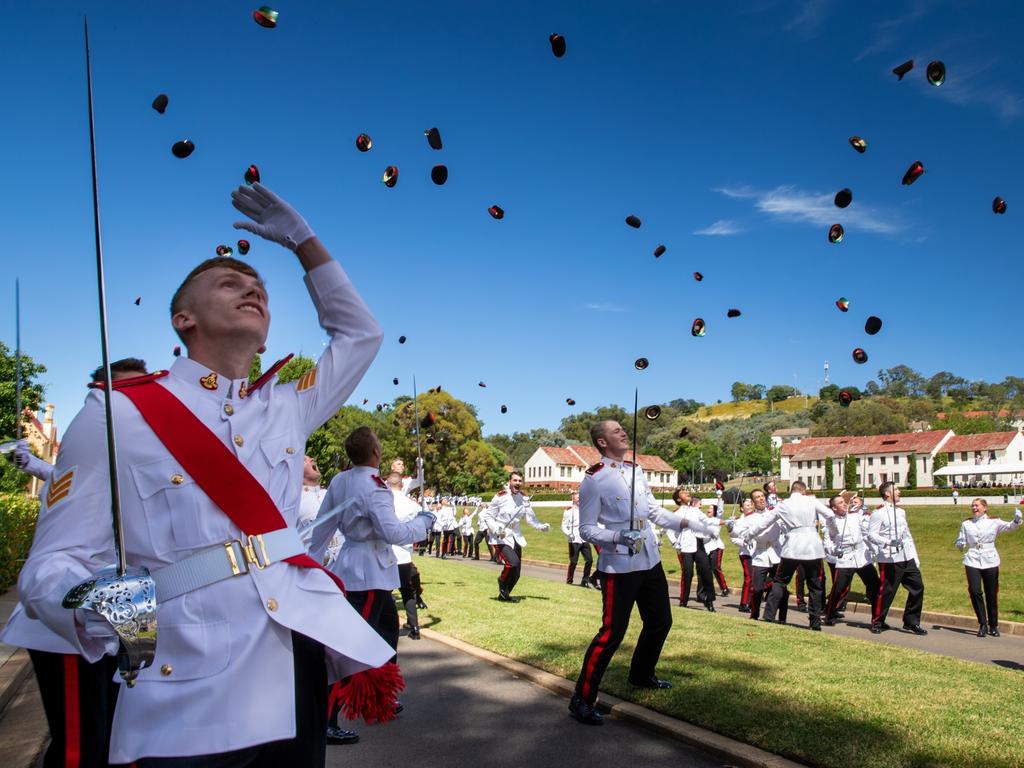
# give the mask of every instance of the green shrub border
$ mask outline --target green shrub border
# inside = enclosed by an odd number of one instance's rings
[[[14,493],[2,493],[0,497],[0,590],[6,589],[15,583],[31,546],[39,511],[39,501],[26,495]]]

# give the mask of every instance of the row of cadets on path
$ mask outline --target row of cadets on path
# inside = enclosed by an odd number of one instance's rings
[[[188,274],[171,302],[171,323],[189,351],[167,371],[115,382],[108,387],[115,418],[127,563],[148,568],[156,584],[159,622],[156,658],[131,687],[121,686],[107,697],[90,683],[107,684],[119,641],[111,625],[91,611],[63,609],[63,595],[113,561],[103,390],[93,389],[65,434],[58,460],[44,491],[34,542],[17,584],[21,604],[5,628],[2,640],[53,654],[56,664],[36,666],[53,738],[47,764],[72,759],[93,765],[133,763],[137,766],[324,766],[329,684],[340,680],[368,695],[366,711],[393,716],[396,688],[367,678],[394,658],[394,650],[344,598],[337,580],[310,558],[297,532],[306,437],[341,407],[376,356],[384,334],[345,274],[295,209],[259,183],[232,192],[233,205],[248,219],[236,225],[294,252],[305,271],[305,284],[329,341],[312,374],[285,386],[269,386],[274,372],[250,386],[248,375],[252,359],[265,343],[270,321],[266,288],[253,267],[232,258],[209,259]],[[263,523],[254,523],[253,508],[223,497],[229,482],[246,484],[258,498]],[[151,408],[153,400],[193,418],[176,418],[169,428]],[[218,444],[216,464],[196,464],[211,440]],[[107,748],[104,726],[110,707],[114,709]],[[186,572],[197,578],[183,588]],[[240,545],[250,535],[256,547]]]

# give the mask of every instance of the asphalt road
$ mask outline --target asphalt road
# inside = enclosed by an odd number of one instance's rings
[[[396,721],[382,725],[353,724],[362,737],[356,745],[328,746],[327,765],[336,767],[367,764],[385,768],[409,768],[413,766],[486,765],[490,768],[542,768],[549,766],[568,768],[607,765],[617,757],[628,753],[630,763],[648,768],[722,768],[723,762],[687,745],[610,717],[602,727],[583,726],[568,717],[567,700],[494,666],[427,639],[412,641],[401,637],[398,658],[408,686],[402,697],[405,709]]]
[[[920,637],[903,631],[901,619],[893,619],[888,622],[893,629],[874,636],[869,631],[870,622],[866,613],[853,613],[848,611],[846,619],[832,627],[824,627],[822,632],[877,642],[881,642],[982,663],[992,663],[1006,668],[1024,671],[1024,635],[978,638],[975,630],[924,623],[929,635]],[[564,584],[565,570],[528,564],[523,566],[523,574],[553,582],[566,589],[582,589]],[[750,620],[749,616],[738,611],[738,590],[734,589],[729,597],[717,597],[716,608],[718,612]],[[798,612],[791,606],[787,622],[796,631],[808,631],[806,613]],[[472,566],[492,570],[497,579],[498,566],[483,559],[477,561],[455,558],[452,562],[453,567],[464,562]],[[678,582],[670,581],[670,593],[674,607],[678,593]],[[675,611],[691,610],[705,613],[704,608],[693,603],[686,609],[675,607]],[[906,594],[900,591],[893,606],[901,608]],[[591,589],[595,603],[595,611],[599,611],[599,592]],[[600,617],[595,612],[595,631]],[[528,548],[523,554],[529,558]],[[577,582],[581,571],[577,569]]]

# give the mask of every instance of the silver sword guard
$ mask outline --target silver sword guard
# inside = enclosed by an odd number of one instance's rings
[[[141,567],[127,567],[123,576],[115,566],[103,569],[67,592],[62,602],[63,608],[95,611],[110,624],[119,638],[118,665],[119,673],[128,687],[133,687],[139,672],[152,665],[156,651],[157,629],[157,603],[155,582],[148,569]]]

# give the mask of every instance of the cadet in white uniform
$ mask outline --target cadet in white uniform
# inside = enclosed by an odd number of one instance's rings
[[[413,640],[421,639],[418,619],[419,597],[421,591],[420,576],[412,557],[413,544],[397,545],[392,547],[396,557],[399,576],[399,588],[402,601],[406,614],[406,626],[409,630],[409,638]],[[387,483],[393,495],[396,515],[400,522],[406,522],[416,517],[422,511],[419,505],[402,491],[404,480],[400,472],[394,471],[387,477]]]
[[[590,575],[593,564],[593,559],[590,545],[581,538],[579,530],[579,494],[574,492],[571,497],[571,505],[564,510],[561,526],[561,532],[567,537],[569,558],[566,581],[567,584],[573,584],[575,571],[581,554],[584,560],[584,569],[580,587],[591,588]]]
[[[420,540],[434,521],[433,515],[424,512],[403,523],[396,515],[394,496],[377,472],[381,459],[381,448],[378,438],[368,426],[360,426],[346,438],[344,447],[353,467],[334,476],[320,511],[323,516],[345,502],[352,502],[339,513],[337,525],[325,524],[314,530],[310,551],[315,558],[320,557],[336,526],[346,540],[330,569],[345,583],[347,600],[393,649],[398,651],[399,621],[392,591],[400,586],[397,559],[392,545],[409,545]],[[328,739],[332,737],[331,729],[337,728],[338,708],[332,708]]]
[[[854,575],[858,575],[863,583],[868,600],[873,602],[879,593],[880,581],[872,563],[865,538],[871,521],[860,509],[847,510],[848,503],[845,495],[841,494],[831,497],[829,504],[836,516],[827,521],[824,543],[827,551],[831,553],[836,565],[832,585],[826,607],[824,623],[830,626],[834,624],[846,599]]]
[[[896,506],[900,497],[900,491],[890,480],[879,485],[879,493],[884,503],[871,514],[867,537],[875,552],[875,558],[879,565],[880,589],[873,603],[871,632],[877,634],[888,628],[885,619],[896,592],[901,585],[905,587],[908,593],[903,616],[903,628],[915,634],[924,635],[928,632],[919,625],[923,604],[924,586],[916,554],[916,548],[909,530],[904,510]]]
[[[669,512],[655,499],[643,477],[625,458],[629,444],[625,430],[616,421],[601,421],[591,427],[591,441],[605,458],[587,470],[580,488],[580,533],[584,540],[600,546],[598,569],[602,575],[603,612],[601,628],[586,651],[574,695],[569,704],[570,715],[582,723],[595,725],[604,722],[594,707],[603,675],[626,632],[634,604],[638,608],[643,624],[631,662],[628,682],[637,687],[657,689],[669,688],[671,684],[656,677],[656,664],[672,623],[672,614],[668,599],[668,587],[650,522],[677,532],[687,525],[709,537],[716,533],[721,521],[689,511]]]
[[[728,596],[730,592],[724,572],[721,565],[724,552],[724,542],[717,531],[715,535],[705,540],[703,547],[708,556],[711,570],[714,578],[717,582],[721,591],[721,596]],[[719,495],[719,499],[706,509],[705,514],[711,517],[722,518],[723,504]],[[714,598],[714,589],[712,585],[711,597]]]
[[[468,507],[463,507],[463,514],[458,522],[459,540],[457,550],[457,554],[464,557],[469,557],[473,535],[473,519],[479,510],[479,506],[471,512]]]
[[[773,584],[765,606],[765,621],[774,621],[781,602],[787,598],[788,584],[797,570],[803,572],[809,594],[809,625],[812,630],[820,631],[823,602],[823,565],[824,549],[815,524],[819,515],[827,519],[834,516],[831,510],[814,497],[802,495],[807,489],[806,484],[798,481],[791,484],[791,496],[767,512],[762,522],[754,526],[752,532],[756,535],[767,529],[773,519],[780,520],[785,530],[780,562],[773,579]]]
[[[335,413],[360,380],[381,346],[382,331],[346,276],[295,210],[260,184],[233,192],[234,205],[255,222],[238,225],[295,251],[306,273],[305,282],[330,342],[313,370],[289,385],[249,387],[250,362],[267,338],[269,315],[265,286],[250,265],[231,258],[210,259],[191,272],[172,300],[172,324],[190,353],[176,360],[170,372],[134,380],[111,396],[121,470],[120,494],[128,565],[150,568],[157,585],[159,636],[154,664],[140,673],[134,688],[121,688],[112,730],[110,762],[160,766],[163,758],[190,758],[173,764],[218,767],[258,764],[320,766],[324,764],[328,681],[385,664],[394,652],[345,601],[332,578],[309,562],[295,528],[300,498],[303,447],[309,434]],[[90,662],[117,650],[112,628],[102,631],[94,619],[61,607],[65,593],[110,563],[111,519],[103,392],[93,391],[67,430],[40,517],[33,548],[19,578],[19,593],[29,615],[42,620]],[[179,460],[146,422],[128,392],[133,387],[180,401],[197,420],[177,427],[223,445],[223,466],[241,477],[246,469],[285,526],[249,538],[207,494],[222,489],[202,488],[184,468],[190,457]],[[205,583],[173,593],[167,586],[183,573],[177,564],[203,552]],[[249,520],[249,510],[228,508],[234,519]]]
[[[704,604],[707,611],[715,612],[714,604],[715,600],[714,583],[710,562],[702,544],[703,540],[698,538],[691,527],[685,525],[678,532],[668,528],[666,534],[677,553],[677,558],[681,567],[680,591],[678,603],[679,607],[687,607],[690,597],[693,576],[696,569],[698,583],[698,594],[705,596]],[[700,515],[699,506],[694,506],[692,496],[689,490],[679,486],[673,493],[673,501],[677,506],[676,512],[687,516]]]
[[[752,571],[751,560],[753,552],[753,543],[747,544],[733,536],[731,540],[737,547],[738,555],[743,573],[743,580],[741,588],[739,611],[749,613],[752,581]],[[764,493],[759,490],[751,491],[750,497],[741,503],[741,516],[748,516],[758,511],[763,511],[767,508]]]
[[[476,560],[480,559],[479,551],[481,542],[488,543],[488,533],[486,523],[481,513],[483,507],[478,507],[475,513],[478,515],[477,520],[477,531],[472,541],[472,559]],[[489,555],[493,562],[493,556],[489,543],[488,544]]]
[[[511,472],[507,487],[495,495],[489,505],[481,511],[481,517],[497,544],[499,558],[504,565],[503,569],[498,578],[499,600],[506,602],[517,602],[518,598],[511,597],[511,593],[520,578],[522,549],[527,543],[521,531],[521,522],[524,518],[528,524],[540,531],[547,531],[551,526],[538,520],[529,503],[529,498],[521,494],[522,476],[519,472]]]
[[[979,622],[978,638],[987,634],[998,637],[998,609],[999,571],[1000,559],[995,543],[998,535],[1016,530],[1021,526],[1022,514],[1021,509],[1016,509],[1013,521],[1009,522],[987,516],[988,504],[983,499],[977,498],[971,502],[972,517],[962,522],[956,545],[964,554],[963,560],[971,603]]]
[[[456,513],[454,502],[451,498],[442,500],[442,505],[437,516],[437,523],[441,527],[442,537],[440,552],[441,559],[444,559],[453,554],[455,533],[457,529]]]
[[[752,514],[742,517],[732,524],[732,534],[749,546],[751,553],[751,584],[750,611],[751,619],[758,621],[761,617],[761,605],[774,585],[773,577],[781,560],[781,540],[785,525],[767,508],[766,497],[758,497],[756,492],[751,495],[755,505],[755,510]],[[788,616],[788,603],[789,593],[787,588],[779,603],[777,618],[778,623],[785,624]],[[760,533],[752,533],[756,528]]]

